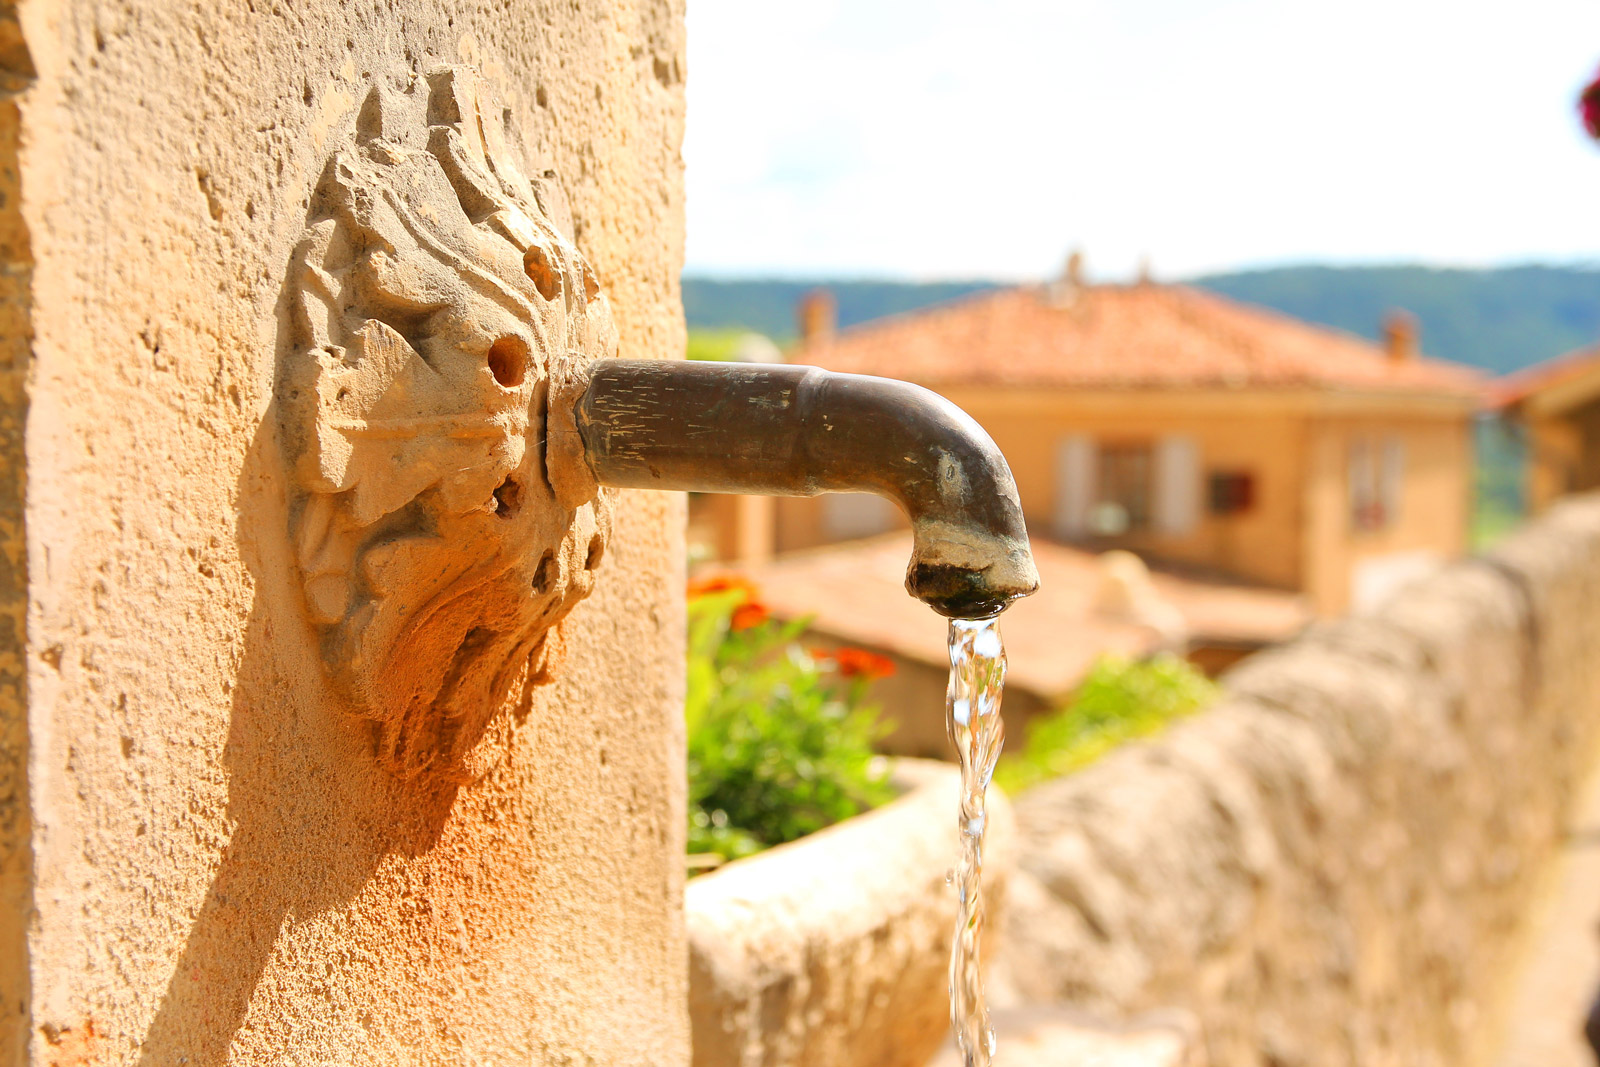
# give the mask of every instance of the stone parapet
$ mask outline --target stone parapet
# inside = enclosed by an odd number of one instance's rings
[[[936,761],[902,760],[894,777],[906,791],[891,803],[797,841],[736,862],[690,882],[686,892],[693,1055],[695,1067],[804,1067],[922,1067],[944,1038],[949,1019],[948,964],[957,902],[946,875],[958,858],[959,771]],[[992,919],[999,917],[1009,872],[1015,865],[1015,830],[1010,807],[997,791],[991,793],[983,886]]]
[[[1008,895],[1003,957],[1010,985],[1024,1002],[1066,1002],[1111,1018],[1174,1006],[1200,1018],[1210,1063],[1294,1065],[1471,1064],[1483,1051],[1536,877],[1557,844],[1562,820],[1594,752],[1600,720],[1600,498],[1565,502],[1486,557],[1461,562],[1407,589],[1374,614],[1319,625],[1297,642],[1252,659],[1226,677],[1228,696],[1220,706],[1146,744],[1128,746],[1078,774],[1046,784],[1017,800],[1021,863]]]

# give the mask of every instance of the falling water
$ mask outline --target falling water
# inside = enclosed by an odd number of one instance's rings
[[[961,774],[959,827],[963,853],[954,877],[958,893],[958,915],[950,966],[951,1019],[964,1067],[990,1067],[996,1044],[984,995],[979,956],[985,916],[981,890],[986,794],[1004,738],[999,709],[1007,662],[996,618],[980,620],[951,620],[949,631],[950,676],[947,697],[947,723],[950,737],[958,752]]]

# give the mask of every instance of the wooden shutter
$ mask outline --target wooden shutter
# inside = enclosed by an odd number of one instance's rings
[[[1192,532],[1199,519],[1201,484],[1199,446],[1193,438],[1185,435],[1172,435],[1161,438],[1156,451],[1154,475],[1153,525],[1158,533],[1182,537]]]
[[[1057,536],[1064,539],[1075,539],[1087,536],[1090,511],[1095,501],[1096,444],[1089,435],[1071,435],[1062,439],[1057,445],[1054,529]]]
[[[890,501],[877,495],[868,493],[830,493],[822,496],[824,534],[830,541],[851,540],[873,536],[894,528],[898,512],[896,506]]]
[[[1383,526],[1392,526],[1399,522],[1401,514],[1405,481],[1405,452],[1403,439],[1395,434],[1384,438],[1379,475],[1379,502],[1381,506]]]

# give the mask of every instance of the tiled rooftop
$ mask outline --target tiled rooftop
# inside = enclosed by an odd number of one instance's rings
[[[815,617],[811,629],[849,643],[871,647],[943,669],[948,665],[945,626],[931,610],[908,595],[902,582],[910,550],[909,534],[899,533],[789,555],[764,564],[738,568],[760,587],[766,605],[781,618]],[[1071,692],[1101,652],[1144,655],[1161,647],[1161,637],[1153,628],[1106,615],[1095,607],[1103,575],[1096,554],[1037,540],[1032,544],[1041,579],[1041,592],[1012,606],[1003,618],[1011,682],[1045,697]],[[1294,636],[1312,619],[1308,604],[1297,594],[1154,570],[1150,576],[1157,594],[1181,613],[1196,643],[1249,644],[1276,642]]]
[[[1589,378],[1600,377],[1600,346],[1590,346],[1532,365],[1499,379],[1494,386],[1494,402],[1497,407],[1510,407],[1520,403],[1537,394],[1580,383]]]
[[[841,371],[898,377],[936,388],[951,385],[1010,385],[1118,388],[1305,388],[1438,394],[1476,398],[1484,391],[1481,377],[1470,368],[1426,358],[1390,359],[1384,349],[1364,339],[1186,287],[1142,284],[1075,288],[1034,286],[984,293],[936,307],[876,320],[797,348],[789,361]]]

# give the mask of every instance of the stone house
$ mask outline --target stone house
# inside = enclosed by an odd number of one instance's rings
[[[1086,285],[1071,273],[1059,283],[995,291],[840,331],[832,330],[825,296],[801,310],[802,337],[789,361],[906,379],[933,389],[964,408],[988,430],[1012,465],[1032,535],[1095,550],[1126,548],[1147,558],[1304,595],[1324,616],[1373,602],[1390,586],[1466,546],[1472,477],[1471,420],[1483,391],[1474,371],[1420,355],[1413,321],[1401,313],[1389,319],[1383,345],[1184,287],[1152,284]],[[804,499],[696,501],[697,528],[725,558],[751,559],[878,534],[901,524],[893,505],[866,494]]]
[[[1495,404],[1503,417],[1522,427],[1525,446],[1525,496],[1530,512],[1543,512],[1560,496],[1600,487],[1600,346],[1592,346],[1531,366],[1502,379],[1495,389]]]

